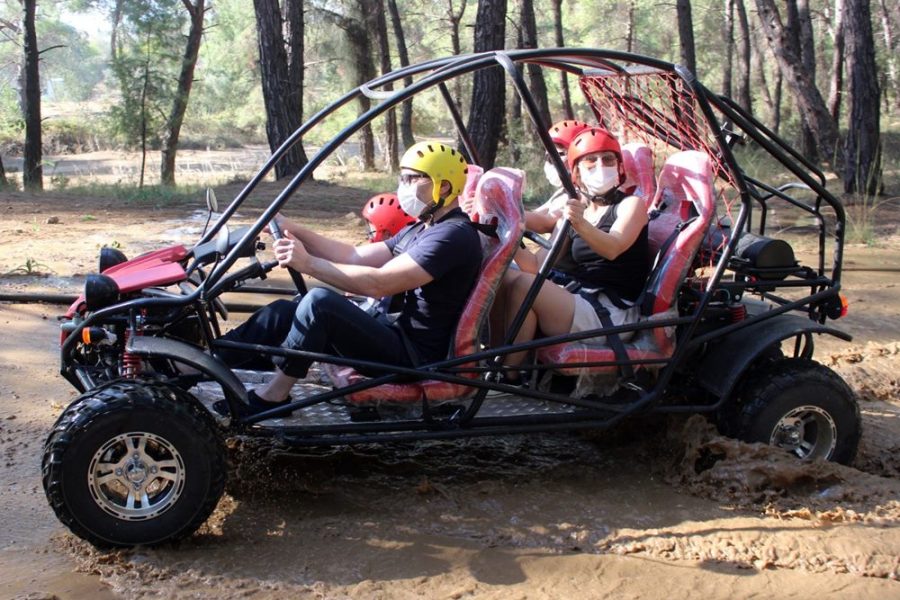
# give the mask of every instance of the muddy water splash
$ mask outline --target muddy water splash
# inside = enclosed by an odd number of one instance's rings
[[[521,575],[521,565],[537,556],[594,554],[728,565],[756,571],[773,568],[896,578],[900,483],[835,465],[799,462],[779,450],[722,439],[704,419],[696,417],[668,424],[640,424],[628,437],[638,441],[617,445],[601,444],[584,435],[540,435],[290,452],[268,441],[240,439],[229,442],[234,466],[228,493],[206,525],[195,535],[176,546],[103,553],[65,537],[67,550],[77,556],[84,569],[98,574],[117,591],[131,598],[154,593],[178,598],[215,593],[216,597],[277,597],[290,594],[354,597],[427,594],[457,586],[471,592]],[[488,572],[473,570],[473,559],[488,556],[497,561]]]

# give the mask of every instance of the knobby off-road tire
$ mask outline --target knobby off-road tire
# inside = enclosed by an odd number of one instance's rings
[[[824,459],[848,465],[855,457],[861,433],[861,422],[859,408],[853,392],[840,376],[830,369],[814,361],[801,358],[791,358],[776,361],[764,366],[752,374],[741,387],[737,404],[727,414],[728,423],[725,428],[733,436],[748,442],[762,442],[781,447],[804,459]]]
[[[42,462],[43,486],[49,502],[60,521],[76,535],[99,547],[150,545],[173,541],[190,535],[208,518],[223,493],[227,474],[225,447],[215,422],[198,401],[185,391],[162,383],[117,381],[91,390],[75,400],[60,416],[46,442]]]

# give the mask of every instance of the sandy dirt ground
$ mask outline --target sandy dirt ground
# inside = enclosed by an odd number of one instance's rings
[[[555,598],[588,597],[643,598],[900,598],[900,327],[897,273],[882,270],[899,264],[898,210],[885,210],[876,247],[849,246],[844,281],[852,309],[849,318],[836,324],[856,336],[851,344],[825,339],[817,341],[817,359],[838,371],[858,393],[865,427],[859,454],[853,466],[800,463],[770,448],[743,444],[722,437],[703,419],[640,420],[607,435],[559,434],[288,453],[270,444],[237,439],[229,442],[234,468],[226,493],[210,520],[194,536],[174,546],[102,553],[69,534],[49,509],[40,482],[40,456],[50,425],[77,393],[58,375],[58,305],[0,303],[0,507],[0,597],[5,598],[359,598]],[[192,243],[204,221],[191,207],[120,206],[113,199],[78,198],[61,192],[39,197],[0,192],[0,274],[0,293],[46,292],[75,294],[83,275],[93,270],[99,246],[115,241],[129,256],[173,242]],[[362,191],[321,184],[293,205],[290,212],[349,241],[362,241],[362,225],[349,213],[361,206]],[[220,199],[232,197],[236,188],[218,190]]]

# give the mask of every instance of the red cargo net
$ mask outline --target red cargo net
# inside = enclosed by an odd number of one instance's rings
[[[733,208],[735,215],[740,207],[740,197],[733,175],[723,162],[717,141],[697,102],[696,94],[689,84],[675,73],[641,65],[628,67],[622,72],[607,70],[593,70],[580,78],[580,86],[600,125],[616,135],[621,143],[641,142],[650,147],[654,154],[657,171],[669,155],[680,150],[697,150],[709,155],[713,172],[716,177],[716,213],[720,216],[727,215],[732,222]]]

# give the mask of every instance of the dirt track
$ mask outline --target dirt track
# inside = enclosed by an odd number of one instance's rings
[[[466,597],[710,597],[900,597],[900,393],[900,327],[895,273],[850,272],[844,277],[852,315],[839,325],[857,336],[851,346],[821,339],[817,358],[842,374],[861,397],[865,431],[855,468],[797,463],[767,448],[748,446],[716,436],[701,419],[640,423],[600,440],[578,435],[552,435],[289,454],[267,445],[233,443],[236,475],[212,519],[197,534],[176,547],[100,553],[69,535],[48,507],[41,488],[39,466],[41,447],[54,418],[76,394],[58,375],[56,306],[0,304],[4,340],[0,348],[0,498],[6,526],[0,530],[0,597],[44,598],[171,597]],[[92,270],[98,246],[115,238],[130,256],[191,233],[182,229],[190,210],[131,208],[123,215],[113,203],[57,195],[41,201],[41,213],[27,195],[0,195],[0,272],[11,271],[31,260],[54,272],[50,277],[11,276],[0,279],[0,291],[74,291],[78,275]],[[361,229],[342,216],[356,208],[362,193],[323,185],[315,197],[333,200],[328,210],[297,207],[310,221],[331,216],[330,225],[351,241],[361,239]],[[880,249],[848,248],[847,266],[898,264],[896,227],[886,224]],[[711,467],[701,456],[720,457]]]

